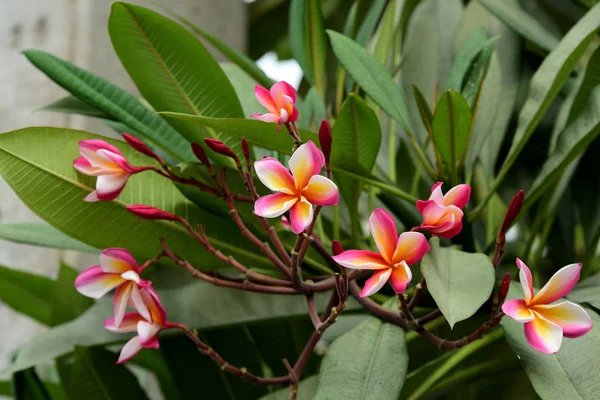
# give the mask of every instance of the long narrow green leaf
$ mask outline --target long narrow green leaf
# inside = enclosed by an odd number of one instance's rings
[[[321,0],[306,0],[305,19],[305,26],[304,33],[305,37],[304,44],[304,50],[307,55],[307,59],[313,72],[314,84],[322,98],[325,98],[325,81],[326,75],[325,70],[327,51],[327,43],[325,34],[324,19],[321,7]]]
[[[453,61],[452,69],[445,88],[454,90],[458,92],[462,92],[464,78],[469,68],[486,43],[486,35],[483,29],[480,28],[472,32],[465,44],[463,45]]]
[[[125,3],[113,3],[109,20],[109,33],[116,52],[125,68],[144,97],[157,111],[170,111],[215,117],[243,117],[243,111],[234,89],[219,65],[200,41],[190,32],[173,21],[149,9]],[[237,153],[241,155],[241,146],[240,142],[222,134],[186,123],[171,121],[181,134],[189,140],[204,145],[203,137],[212,137],[222,140]],[[219,157],[228,165],[232,163],[231,159]]]
[[[113,119],[113,118],[97,108],[86,103],[74,96],[67,96],[41,108],[38,111],[48,111],[72,114],[77,114],[106,119]]]
[[[37,275],[0,266],[0,300],[7,305],[15,310],[32,318],[45,325],[51,325],[52,309],[52,290],[54,283],[51,279]]]
[[[306,54],[304,41],[306,40],[305,33],[305,20],[306,0],[291,0],[289,10],[289,20],[288,24],[289,40],[290,49],[293,57],[298,63],[302,69],[304,75],[308,81],[314,84],[314,79],[313,70],[310,66],[307,53]]]
[[[61,261],[58,276],[54,282],[51,294],[52,298],[52,303],[51,326],[55,326],[73,320],[90,308],[95,303],[92,299],[82,296],[76,289],[74,284],[79,272]]]
[[[159,116],[155,116],[152,111],[142,104],[135,96],[95,75],[83,70],[64,60],[39,50],[28,50],[23,53],[34,65],[54,81],[82,101],[95,107],[125,124],[177,159],[190,161],[196,159],[189,146],[189,142]]]
[[[97,253],[99,250],[71,238],[58,230],[47,224],[41,223],[12,223],[8,224],[0,224],[0,238],[14,242],[39,246],[92,253]]]

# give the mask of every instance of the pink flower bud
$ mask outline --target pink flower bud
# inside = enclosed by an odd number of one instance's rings
[[[147,156],[158,160],[159,158],[156,153],[151,150],[147,145],[137,138],[127,133],[123,133],[122,135],[125,140],[129,145],[131,147],[138,152]]]
[[[326,165],[329,165],[330,159],[332,140],[332,132],[329,124],[326,120],[322,120],[319,130],[319,140],[322,151],[324,155]]]
[[[182,218],[170,213],[166,212],[155,207],[144,205],[127,205],[127,210],[131,213],[141,218],[151,220],[160,220],[177,221],[181,221]]]
[[[192,142],[191,145],[192,150],[195,155],[202,164],[206,166],[209,170],[210,171],[212,171],[212,166],[207,156],[205,151],[199,144]]]
[[[336,240],[333,240],[332,243],[331,248],[332,246],[332,253],[335,257],[336,256],[342,253],[344,250],[340,242]]]
[[[520,190],[512,199],[509,205],[506,213],[500,230],[498,236],[503,237],[513,223],[516,218],[519,214],[523,206],[524,202],[524,191]]]
[[[207,138],[204,139],[207,146],[213,151],[220,154],[233,159],[236,160],[236,163],[239,162],[239,159],[231,149],[221,141],[216,139],[211,139]]]

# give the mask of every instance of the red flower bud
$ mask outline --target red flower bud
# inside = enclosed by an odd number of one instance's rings
[[[331,152],[332,138],[332,132],[329,124],[326,120],[322,120],[319,130],[319,135],[318,133],[320,145],[326,161],[326,165],[329,165],[330,156]]]
[[[123,133],[122,135],[125,140],[129,146],[138,152],[152,158],[159,160],[159,158],[154,151],[151,150],[147,145],[137,138],[127,133]]]
[[[523,206],[524,202],[524,191],[520,190],[512,199],[509,205],[506,213],[500,230],[498,235],[505,235],[505,234],[513,223],[516,218],[519,214]]]
[[[340,242],[336,240],[333,240],[332,243],[331,248],[332,246],[332,253],[335,257],[345,251],[344,250]]]
[[[192,150],[195,155],[201,163],[209,168],[210,168],[211,164],[208,158],[204,149],[198,144],[192,141],[191,146]]]
[[[507,295],[510,287],[510,273],[506,273],[502,281],[500,288],[500,302],[503,303],[506,298]]]
[[[241,145],[242,143],[242,151],[247,162],[248,161],[250,160],[250,148],[245,138],[242,138]]]
[[[141,218],[151,220],[161,220],[176,221],[180,221],[183,219],[175,215],[151,206],[141,205],[130,205],[126,207],[129,212]]]
[[[236,160],[236,163],[239,162],[239,159],[231,149],[221,141],[216,139],[211,139],[207,138],[204,139],[207,146],[213,151],[220,154],[233,159]]]

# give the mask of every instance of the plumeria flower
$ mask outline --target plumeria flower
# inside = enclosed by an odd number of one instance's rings
[[[254,163],[256,173],[261,182],[270,189],[279,193],[261,197],[256,201],[254,209],[255,214],[267,218],[279,217],[289,210],[290,214],[289,220],[293,233],[300,234],[313,220],[313,209],[312,205],[329,206],[337,205],[339,197],[337,186],[329,179],[319,174],[324,165],[324,157],[322,153],[313,142],[309,141],[301,146],[294,152],[289,161],[290,172],[276,159],[268,157]]]
[[[139,277],[141,272],[135,260],[129,251],[119,248],[110,248],[102,251],[100,257],[100,265],[92,266],[81,273],[75,281],[75,288],[82,294],[88,297],[99,299],[116,287],[114,299],[114,321],[117,326],[123,321],[127,305],[132,304],[144,318],[149,319],[150,314],[141,295],[141,289],[150,287],[152,283]]]
[[[461,231],[463,214],[462,210],[470,200],[471,187],[465,184],[461,184],[450,189],[444,196],[441,187],[443,182],[438,182],[432,186],[432,192],[429,200],[425,201],[420,200],[416,203],[416,207],[423,217],[423,221],[420,226],[413,228],[413,230],[422,230],[431,232],[434,235],[446,238],[451,238],[457,235]]]
[[[515,320],[524,324],[524,330],[527,341],[534,349],[547,354],[555,354],[560,348],[563,336],[570,338],[576,338],[584,335],[592,329],[592,322],[590,317],[582,307],[569,301],[564,301],[557,304],[551,304],[564,297],[574,288],[580,277],[581,264],[571,264],[562,268],[554,274],[548,282],[538,293],[534,295],[532,277],[530,270],[521,260],[517,258],[517,265],[520,270],[519,276],[524,293],[524,299],[516,299],[507,301],[501,306],[504,313]]]
[[[280,81],[272,86],[270,91],[265,88],[258,85],[255,86],[255,95],[259,103],[267,109],[269,113],[261,114],[251,114],[252,117],[265,122],[277,123],[278,131],[280,128],[280,124],[291,123],[295,122],[298,117],[298,111],[295,106],[296,98],[296,92],[294,88],[285,81]]]
[[[332,258],[341,266],[352,269],[358,269],[375,270],[372,276],[367,280],[363,289],[360,294],[361,297],[369,296],[379,291],[388,280],[397,294],[403,293],[412,279],[412,274],[409,266],[419,261],[429,251],[430,247],[424,235],[417,232],[405,232],[398,236],[394,220],[385,210],[379,208],[374,210],[370,218],[370,230],[379,252],[373,252],[365,250],[347,250]]]
[[[179,327],[171,323],[166,320],[166,313],[159,300],[158,296],[150,286],[141,290],[141,298],[144,304],[145,309],[148,310],[148,315],[143,315],[139,312],[129,313],[125,314],[121,323],[118,323],[114,317],[109,319],[104,322],[104,327],[110,331],[120,333],[137,332],[137,335],[128,341],[123,348],[118,359],[117,363],[121,364],[126,362],[139,353],[142,348],[148,348],[159,349],[158,333],[163,329]]]
[[[131,175],[150,169],[151,167],[138,167],[131,165],[117,148],[102,140],[83,140],[79,142],[79,150],[82,157],[75,159],[74,164],[74,168],[83,174],[90,176],[97,176],[96,189],[83,199],[88,202],[94,202],[99,200],[108,201],[117,198],[125,186],[127,181]]]

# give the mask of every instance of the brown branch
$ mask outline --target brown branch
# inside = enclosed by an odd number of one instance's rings
[[[415,292],[408,305],[409,310],[413,310],[418,304],[422,295],[423,292],[426,287],[426,282],[425,278],[422,278],[420,282],[416,286]]]

